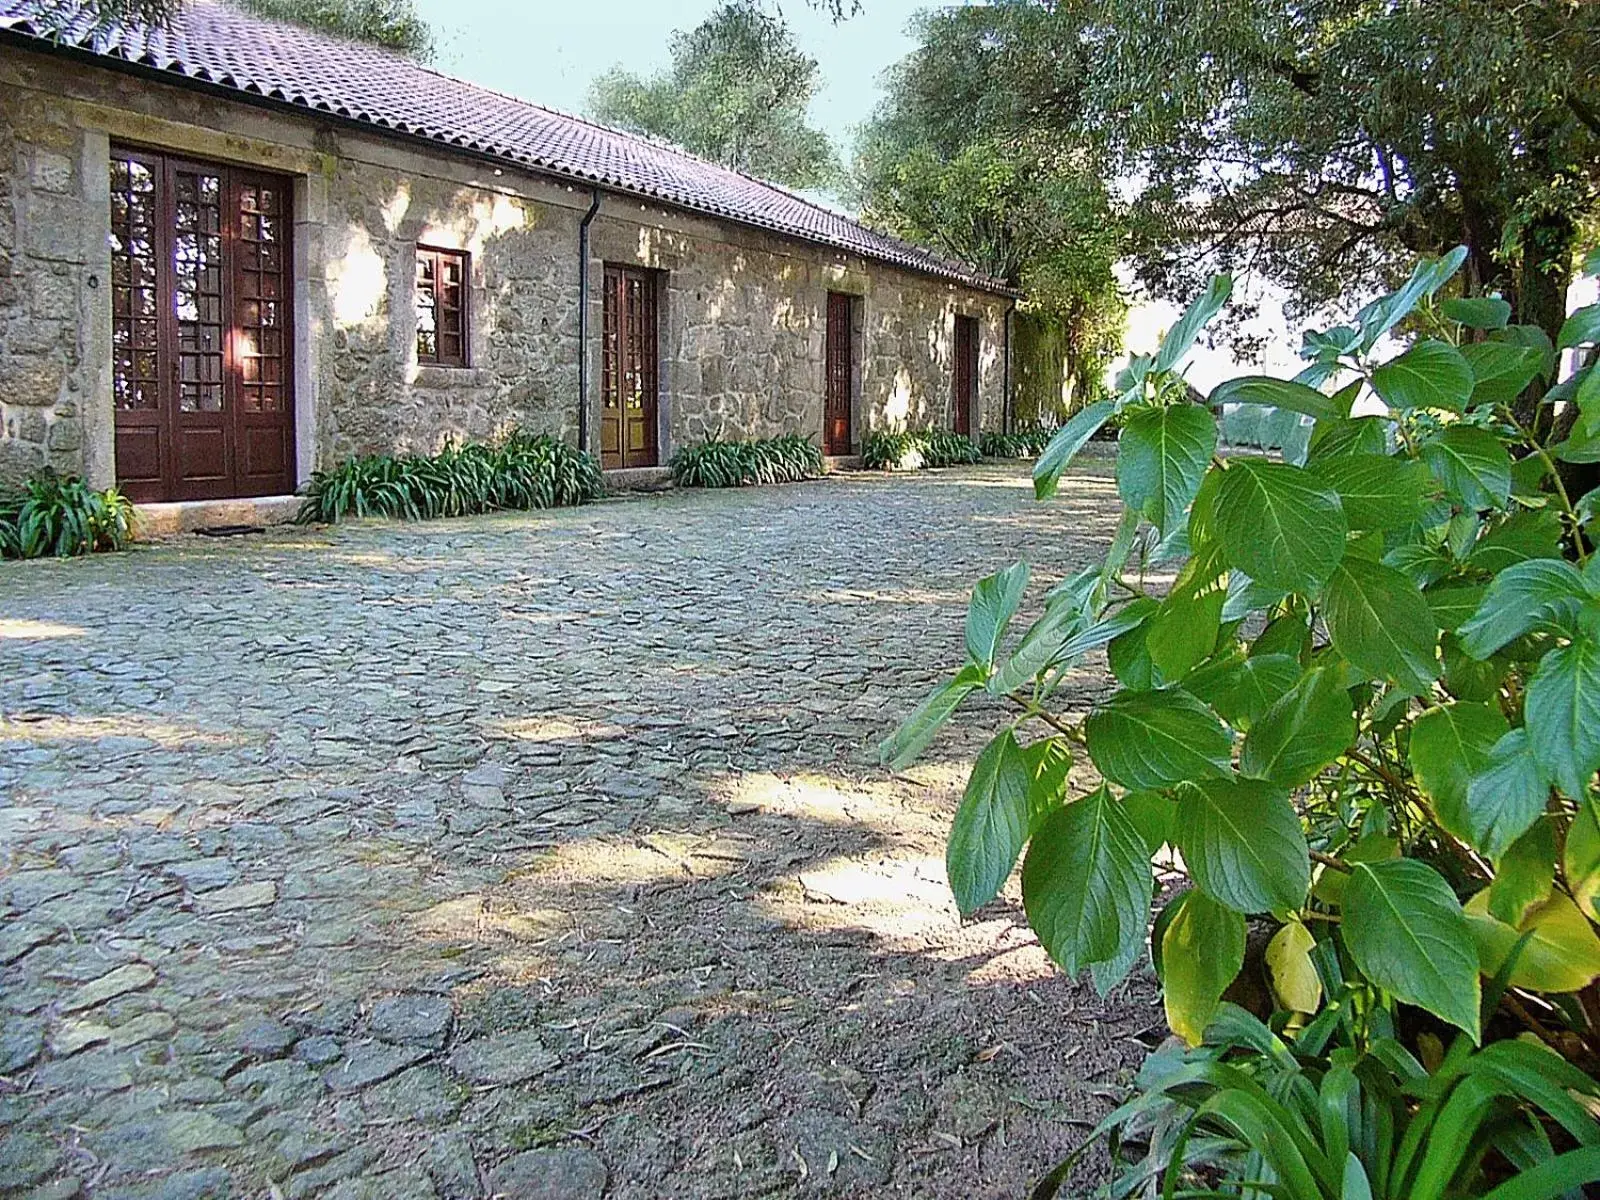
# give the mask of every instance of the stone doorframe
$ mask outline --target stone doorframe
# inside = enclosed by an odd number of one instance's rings
[[[320,345],[316,336],[327,301],[322,237],[327,219],[327,185],[324,176],[303,163],[285,167],[281,150],[258,161],[239,158],[237,137],[129,114],[119,122],[116,111],[96,108],[96,115],[108,118],[95,127],[82,127],[80,163],[85,215],[82,233],[84,271],[79,326],[85,396],[81,417],[83,432],[83,475],[92,487],[105,488],[115,483],[115,433],[111,297],[110,208],[110,161],[112,139],[135,141],[169,150],[284,173],[293,180],[292,299],[293,376],[295,487],[306,483],[316,465],[316,394],[320,368]]]

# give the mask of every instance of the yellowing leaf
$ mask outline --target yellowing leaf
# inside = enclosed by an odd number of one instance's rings
[[[1198,890],[1191,890],[1173,902],[1174,911],[1162,930],[1160,971],[1168,1026],[1191,1046],[1199,1045],[1227,987],[1241,971],[1245,954],[1246,927],[1244,917],[1215,902]]]
[[[1564,851],[1563,868],[1569,888],[1581,911],[1592,920],[1600,920],[1600,825],[1593,805],[1587,803],[1580,806],[1568,830]]]
[[[1308,1014],[1316,1012],[1321,1003],[1322,989],[1320,978],[1310,958],[1316,940],[1306,927],[1298,921],[1291,921],[1278,930],[1265,949],[1265,961],[1272,990],[1280,1005],[1289,1010]]]
[[[1518,930],[1488,915],[1489,895],[1485,889],[1463,906],[1477,944],[1482,972],[1491,977],[1497,973],[1523,933],[1531,929],[1533,934],[1517,958],[1509,979],[1510,986],[1552,993],[1578,992],[1600,975],[1600,939],[1586,918],[1565,894],[1558,893],[1532,910]]]

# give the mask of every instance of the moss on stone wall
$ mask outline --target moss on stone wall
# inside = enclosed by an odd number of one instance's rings
[[[1069,347],[1066,331],[1058,321],[1046,315],[1019,309],[1015,314],[1012,332],[1015,394],[1014,407],[1015,420],[1020,425],[1055,421],[1069,409],[1072,399]]]

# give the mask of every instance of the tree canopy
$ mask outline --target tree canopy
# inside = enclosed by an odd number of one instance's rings
[[[290,22],[348,39],[377,45],[425,62],[432,57],[433,48],[432,31],[416,10],[414,0],[230,0],[240,8],[260,16]],[[46,19],[68,20],[86,11],[102,26],[130,20],[158,25],[167,24],[183,6],[184,0],[52,0],[46,11]]]
[[[422,61],[431,59],[433,48],[432,32],[415,8],[414,0],[231,0],[242,8],[258,15],[302,25],[348,39],[377,45]]]
[[[1431,0],[1427,3],[1351,3],[1345,0],[1066,0],[1050,6],[1051,20],[1066,27],[1037,51],[1052,57],[1070,42],[1085,71],[1083,90],[1067,94],[1029,87],[1020,102],[1067,141],[1097,146],[1107,171],[1136,182],[1132,211],[1146,275],[1176,293],[1193,291],[1206,272],[1255,266],[1286,285],[1303,310],[1322,306],[1354,281],[1381,288],[1419,253],[1437,254],[1458,243],[1470,248],[1461,286],[1469,292],[1499,290],[1513,303],[1518,319],[1556,331],[1580,230],[1594,216],[1600,160],[1600,69],[1592,49],[1600,38],[1600,6],[1564,0]],[[999,0],[1000,7],[1036,8],[1025,0]]]
[[[1123,250],[1123,229],[1092,154],[1054,128],[1037,126],[1028,108],[1040,97],[1080,94],[1085,79],[1074,29],[1037,4],[1002,4],[925,12],[913,26],[918,47],[887,74],[884,102],[859,134],[853,180],[857,201],[867,222],[906,239],[923,244],[1028,291],[1030,312],[1044,320],[1040,333],[1052,341],[1058,330],[1080,397],[1093,393],[1107,360],[1119,348],[1125,308],[1112,267]]]
[[[670,42],[670,65],[654,76],[642,77],[617,67],[598,78],[590,90],[589,109],[594,118],[630,131],[659,137],[713,161],[784,185],[801,188],[825,187],[837,177],[837,159],[826,135],[808,123],[807,109],[819,83],[817,62],[800,50],[783,19],[746,0],[729,0],[693,29],[676,31]]]

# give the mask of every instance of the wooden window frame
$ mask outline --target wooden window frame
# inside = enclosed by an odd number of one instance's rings
[[[420,365],[459,369],[471,367],[470,331],[471,324],[472,257],[470,252],[456,248],[435,246],[418,243],[415,250],[414,269],[426,258],[433,261],[433,308],[435,313],[434,350],[432,354],[424,353],[421,342],[423,332],[420,327],[420,298],[423,286],[420,280],[414,280],[413,286],[419,319],[415,335],[417,360]],[[459,263],[461,270],[461,298],[458,310],[460,355],[445,355],[442,350],[445,325],[441,317],[442,309],[439,302],[439,282],[443,266],[448,260]]]

